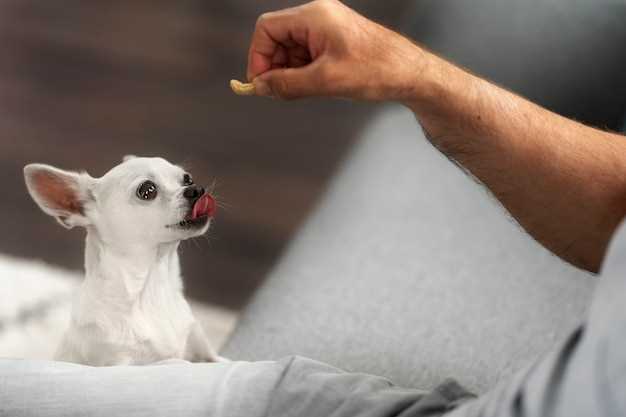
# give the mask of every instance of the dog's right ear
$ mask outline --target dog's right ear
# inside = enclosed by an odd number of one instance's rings
[[[95,180],[86,173],[78,173],[61,170],[48,165],[40,164],[30,164],[24,167],[24,174],[27,187],[30,194],[34,200],[44,212],[56,218],[63,226],[70,228],[77,226],[86,226],[90,223],[85,214],[86,205],[94,199],[91,189]]]

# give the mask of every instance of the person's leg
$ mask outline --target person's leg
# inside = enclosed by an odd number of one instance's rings
[[[22,417],[33,416],[44,417],[78,415],[103,416],[188,416],[243,417],[266,416],[341,417],[438,416],[472,396],[451,380],[429,393],[420,390],[399,388],[383,378],[365,374],[347,373],[325,364],[301,357],[289,357],[276,362],[241,362],[206,364],[174,361],[148,366],[91,367],[59,362],[15,360],[0,360],[0,416]]]
[[[23,417],[43,417],[83,415],[108,417],[115,416],[185,417],[200,416],[244,416],[248,417],[263,416],[263,411],[269,407],[270,393],[282,374],[284,366],[277,362],[199,363],[192,364],[184,361],[168,361],[148,366],[91,367],[61,362],[21,360],[0,360],[0,416]]]
[[[446,381],[430,392],[414,389],[401,388],[384,378],[367,374],[344,372],[326,364],[302,357],[293,357],[281,362],[286,364],[285,372],[274,390],[267,416],[340,417],[416,417],[439,416],[456,407],[474,396],[452,380]]]

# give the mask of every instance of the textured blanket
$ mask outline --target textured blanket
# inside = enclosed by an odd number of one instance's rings
[[[82,274],[52,266],[37,260],[22,259],[0,254],[0,358],[51,359],[64,331],[68,327],[72,298],[82,279]],[[192,301],[191,305],[195,315],[202,324],[207,335],[217,349],[221,346],[234,327],[237,317],[236,312]]]

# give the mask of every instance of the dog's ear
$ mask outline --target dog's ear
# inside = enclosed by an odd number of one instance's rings
[[[128,154],[123,157],[123,162],[125,162],[132,159],[137,158],[137,156],[136,155]]]
[[[65,171],[43,164],[30,164],[24,167],[24,174],[27,187],[30,194],[34,200],[44,212],[56,218],[59,223],[68,228],[76,226],[86,226],[90,223],[85,214],[86,205],[94,199],[91,189],[95,180],[86,173],[78,173]]]

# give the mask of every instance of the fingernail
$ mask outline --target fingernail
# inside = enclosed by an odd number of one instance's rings
[[[268,83],[264,80],[257,78],[253,80],[253,82],[255,87],[255,91],[256,95],[261,96],[266,96],[271,97],[272,93]]]

